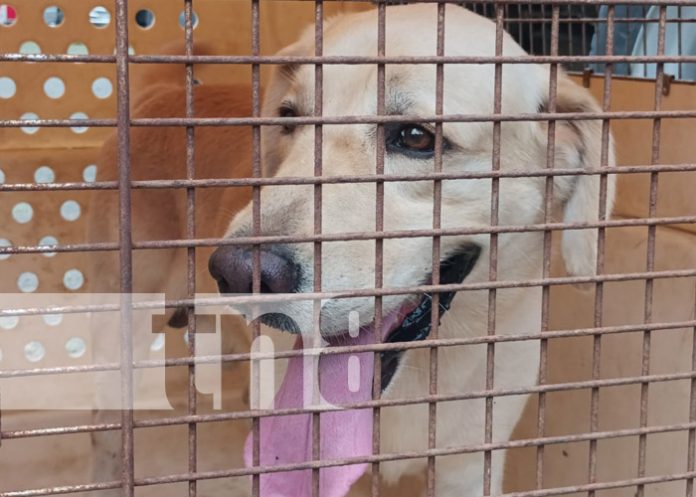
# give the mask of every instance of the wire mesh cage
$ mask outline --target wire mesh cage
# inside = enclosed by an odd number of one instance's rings
[[[696,2],[486,1],[475,2],[142,0],[0,1],[0,268],[0,497],[67,494],[288,496],[403,495],[411,496],[692,495],[696,444],[696,204],[691,193],[696,185]]]

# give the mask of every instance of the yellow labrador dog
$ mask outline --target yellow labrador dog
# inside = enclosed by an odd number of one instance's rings
[[[405,116],[402,122],[384,124],[384,143],[377,143],[376,124],[323,125],[322,176],[374,174],[378,147],[385,147],[385,175],[423,174],[434,171],[435,125],[407,117],[436,114],[436,66],[394,63],[386,68],[386,114]],[[322,402],[345,405],[371,401],[373,374],[381,374],[383,399],[419,399],[429,394],[429,350],[419,349],[381,354],[381,371],[374,371],[374,353],[324,355],[314,372],[303,366],[302,359],[292,359],[275,399],[275,408],[312,405],[303,395],[316,372]],[[320,276],[315,274],[313,243],[263,245],[261,252],[261,287],[265,293],[312,293],[317,276],[325,293],[375,288],[375,240],[354,240],[322,243]],[[410,342],[427,337],[433,310],[429,295],[407,293],[383,298],[382,329],[374,331],[374,297],[332,298],[321,300],[321,334],[328,346],[370,344],[379,335],[384,342]],[[494,307],[490,307],[487,289],[440,293],[439,337],[449,339],[485,336],[493,323],[497,335],[540,332],[542,291],[538,286],[499,289]],[[484,455],[460,449],[485,442],[485,398],[437,403],[435,448],[445,453],[436,459],[436,491],[440,497],[484,495]],[[341,497],[368,467],[361,459],[373,454],[373,410],[358,408],[321,413],[319,426],[322,497]],[[300,415],[263,418],[258,443],[260,465],[301,465],[294,470],[261,475],[261,495],[268,497],[311,495],[312,473],[300,464],[317,458],[312,449],[312,416]],[[387,482],[425,469],[425,459],[411,454],[428,449],[429,404],[423,402],[382,409],[379,453],[393,455],[380,469]],[[324,65],[323,70],[323,116],[377,115],[377,65]],[[375,231],[377,191],[374,183],[326,184],[322,188],[321,228],[324,235]],[[313,177],[315,127],[289,124],[262,129],[264,174],[279,177]],[[311,235],[314,231],[313,185],[265,186],[261,191],[261,227],[264,235]],[[437,5],[419,4],[387,8],[386,55],[434,56],[437,43]],[[442,164],[444,172],[483,172],[492,170],[494,124],[490,122],[448,122],[443,125]],[[444,71],[444,114],[492,114],[494,109],[494,64],[446,64]],[[475,233],[441,237],[439,277],[440,283],[484,283],[490,280],[491,234]],[[434,189],[432,181],[389,181],[384,184],[384,231],[428,230],[433,227]],[[383,287],[404,288],[432,283],[433,241],[431,236],[386,238],[383,247]],[[486,229],[492,223],[491,179],[443,180],[441,220],[442,228]],[[315,106],[315,71],[312,65],[286,65],[277,69],[265,94],[264,116],[312,116]],[[503,122],[500,140],[500,170],[534,172],[547,168],[548,123],[541,121]],[[502,113],[533,114],[554,109],[549,103],[550,67],[533,64],[505,64],[502,73]],[[601,123],[596,120],[560,121],[555,125],[554,168],[583,170],[599,168],[602,150]],[[485,345],[441,347],[439,351],[437,393],[450,395],[485,390],[487,362]],[[540,230],[500,234],[497,238],[497,281],[533,280],[542,277],[544,233]],[[502,178],[499,183],[498,225],[520,226],[544,223],[545,181],[543,177]],[[373,11],[331,18],[325,24],[323,51],[326,56],[377,56],[377,12]],[[459,6],[446,6],[445,54],[452,56],[493,56],[495,45],[495,24]],[[553,179],[553,206],[567,223],[598,221],[600,184],[598,175],[569,175]],[[494,388],[529,387],[536,383],[539,366],[539,341],[533,340],[496,345],[494,360]],[[210,269],[222,293],[245,293],[251,290],[251,252],[247,246],[222,245],[210,258]],[[570,275],[592,275],[595,269],[597,236],[594,228],[562,232],[561,250]],[[493,441],[507,441],[529,396],[496,397],[493,407]],[[560,73],[555,108],[557,112],[595,112],[599,108],[588,93]],[[308,336],[313,330],[312,305],[289,305],[287,315],[267,314],[262,318],[269,326]],[[231,239],[251,234],[252,209],[250,204],[233,218],[225,235]],[[310,29],[282,55],[314,55],[314,29]],[[493,451],[490,494],[501,493],[504,451]],[[507,35],[503,38],[503,55],[524,56],[525,52]],[[608,181],[607,209],[611,208],[615,185]],[[253,465],[253,439],[247,442],[247,464]],[[612,145],[608,144],[608,165],[613,165]]]

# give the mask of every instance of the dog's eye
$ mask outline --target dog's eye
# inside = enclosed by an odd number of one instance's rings
[[[297,113],[295,108],[290,105],[285,104],[278,108],[278,116],[282,118],[290,118],[297,117]],[[283,133],[288,134],[292,133],[295,130],[296,126],[295,124],[283,124],[282,129]]]
[[[432,155],[434,153],[435,141],[435,136],[428,130],[422,126],[415,124],[405,124],[396,129],[388,143],[389,147],[402,151],[410,152],[425,157]]]

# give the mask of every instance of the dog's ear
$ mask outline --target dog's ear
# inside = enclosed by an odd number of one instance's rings
[[[292,78],[292,70],[294,66],[286,64],[281,65],[273,65],[272,68],[269,83],[265,89],[263,101],[263,111],[264,115],[271,115],[283,97],[291,86]],[[275,54],[278,56],[296,56],[305,55],[302,44],[298,41],[282,49]]]
[[[262,110],[263,117],[277,117],[279,107],[293,85],[295,74],[299,66],[291,64],[273,65],[270,79],[264,91]],[[267,126],[262,129],[262,140],[263,168],[266,174],[271,175],[275,173],[282,160],[283,147],[278,146],[281,136],[280,126]],[[282,49],[275,55],[282,56],[299,56],[311,53],[302,40]]]
[[[567,169],[580,168],[586,170],[598,169],[602,164],[602,120],[557,120],[555,134],[555,167]],[[591,175],[557,176],[554,181],[554,196],[562,206],[564,223],[597,222],[599,218],[600,206],[600,176],[596,174]],[[595,275],[596,270],[597,246],[597,228],[564,230],[562,234],[561,245],[567,271],[570,275],[585,276]],[[558,78],[555,113],[600,113],[601,109],[588,90],[575,83],[564,74],[559,74]],[[615,193],[615,175],[608,175],[606,191],[606,216],[610,215]],[[610,134],[606,138],[606,165],[611,166],[615,164],[613,140]],[[546,110],[551,107],[547,103]]]

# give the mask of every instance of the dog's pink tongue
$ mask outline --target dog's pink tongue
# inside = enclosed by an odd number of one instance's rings
[[[318,368],[323,402],[338,406],[358,403],[371,400],[374,368],[374,352],[365,352],[354,354],[336,354],[321,356]],[[260,420],[260,465],[265,466],[282,465],[312,461],[312,414],[299,415],[265,417]],[[320,459],[325,461],[370,455],[372,451],[372,409],[356,409],[352,410],[323,412],[319,415]],[[312,389],[315,382],[311,367],[312,359],[299,356],[290,359],[286,375],[275,399],[275,409],[306,407],[312,405]],[[312,472],[310,469],[262,474],[260,478],[260,497],[310,497],[312,493]],[[344,497],[352,485],[367,469],[367,463],[320,468],[320,497]],[[341,346],[374,343],[374,328],[361,329],[358,338],[350,339]],[[252,466],[252,434],[250,434],[245,445],[245,463],[248,468]],[[298,338],[294,348],[302,348],[302,338]]]

